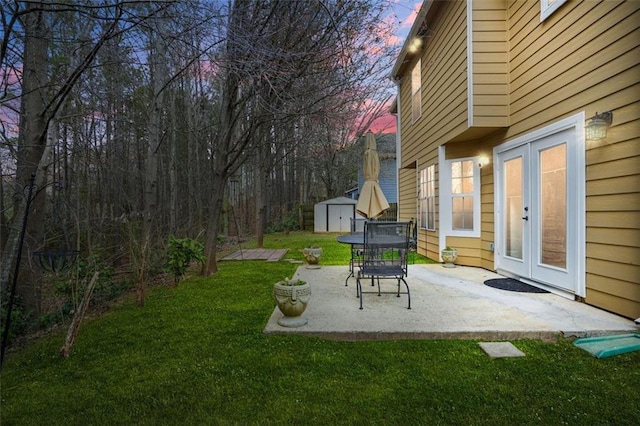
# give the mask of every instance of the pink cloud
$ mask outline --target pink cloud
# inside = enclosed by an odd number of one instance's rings
[[[413,24],[422,5],[422,1],[418,1],[413,3],[413,9],[410,13],[401,24],[401,28],[403,28],[410,29]]]
[[[396,116],[391,114],[387,114],[380,117],[373,121],[368,129],[374,133],[396,133]]]
[[[8,94],[7,98],[3,99],[0,105],[0,130],[9,137],[14,137],[18,135],[20,96],[15,94],[20,94],[21,89],[20,85],[22,77],[22,67],[15,68],[8,67],[2,69],[0,76],[0,91]]]
[[[412,1],[402,0],[393,0],[391,3],[392,9],[390,13],[385,19],[385,23],[395,29],[394,34],[389,37],[388,41],[389,45],[401,45],[406,38],[413,24],[422,5],[422,1],[410,0]]]

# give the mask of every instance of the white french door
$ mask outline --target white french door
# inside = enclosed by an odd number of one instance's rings
[[[530,200],[529,189],[529,162],[528,145],[516,148],[499,155],[500,160],[502,195],[501,223],[502,237],[497,247],[500,258],[500,268],[523,277],[528,277],[530,269],[530,252],[531,228],[528,221]]]
[[[580,201],[579,179],[580,161],[576,161],[577,151],[575,144],[577,136],[575,127],[569,127],[553,132],[547,132],[539,137],[531,137],[522,143],[496,148],[496,269],[516,275],[527,280],[570,293],[582,295],[583,289],[580,276],[581,236],[580,228],[584,224],[579,215],[584,215],[583,206]]]

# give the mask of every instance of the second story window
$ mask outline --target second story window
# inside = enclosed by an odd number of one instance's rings
[[[540,0],[541,13],[540,14],[540,21],[542,22],[554,13],[560,6],[566,2],[566,0]]]
[[[411,73],[411,103],[412,119],[412,123],[414,123],[420,118],[421,114],[421,60],[419,59],[413,69]]]

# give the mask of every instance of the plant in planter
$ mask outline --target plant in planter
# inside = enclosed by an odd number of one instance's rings
[[[321,256],[323,252],[323,248],[316,246],[311,246],[303,249],[303,254],[308,264],[313,266],[311,268],[319,268],[318,264],[319,264]]]
[[[446,248],[441,251],[441,256],[444,262],[443,266],[447,268],[454,268],[456,264],[454,264],[457,259],[457,250],[448,246]]]
[[[311,290],[310,286],[307,282],[297,279],[290,280],[287,278],[274,284],[273,293],[277,306],[284,316],[278,320],[278,324],[285,327],[298,327],[307,324],[307,319],[301,316],[305,310],[309,302],[311,294]]]

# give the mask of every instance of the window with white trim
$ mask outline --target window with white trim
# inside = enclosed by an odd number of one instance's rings
[[[445,169],[441,171],[441,183],[443,190],[440,205],[441,214],[440,219],[441,227],[449,236],[480,237],[480,170],[478,158],[460,158],[446,161]]]
[[[420,118],[421,114],[421,61],[419,58],[411,73],[411,103],[412,119],[412,123],[414,123]]]
[[[419,223],[420,229],[435,230],[435,165],[431,165],[420,170],[419,175],[418,211]]]
[[[474,165],[472,160],[462,160],[460,161],[451,161],[451,168],[452,226],[452,230],[473,231],[474,197]]]
[[[540,21],[542,22],[554,13],[560,6],[566,2],[566,0],[540,0],[541,13],[540,14]]]

